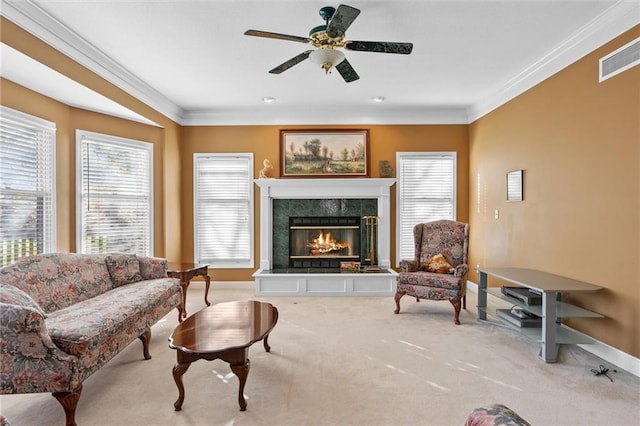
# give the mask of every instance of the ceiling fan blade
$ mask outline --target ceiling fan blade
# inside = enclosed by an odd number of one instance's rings
[[[344,47],[349,50],[374,52],[400,54],[411,54],[414,45],[411,43],[387,42],[368,41],[348,41]]]
[[[303,43],[307,43],[311,40],[309,38],[291,35],[269,32],[257,30],[248,30],[243,34],[251,36],[270,38],[286,40],[299,42]]]
[[[347,5],[341,4],[334,13],[326,29],[327,34],[331,37],[343,37],[346,31],[360,13],[360,10]]]
[[[346,82],[351,82],[359,79],[358,75],[346,58],[334,67],[338,70],[338,71]]]
[[[308,58],[312,50],[308,50],[292,58],[278,66],[268,72],[274,74],[279,74],[287,70],[297,64]]]

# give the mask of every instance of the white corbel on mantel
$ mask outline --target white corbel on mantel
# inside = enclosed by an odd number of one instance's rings
[[[392,178],[342,178],[294,179],[256,179],[255,183],[260,189],[260,269],[253,275],[256,281],[256,295],[392,295],[395,291],[395,272],[390,269],[390,244],[391,236],[390,209],[390,189],[397,180]],[[273,245],[272,200],[277,199],[357,199],[368,198],[377,199],[378,231],[378,266],[387,272],[366,274],[334,273],[309,274],[281,273],[276,274],[271,272],[272,266]]]

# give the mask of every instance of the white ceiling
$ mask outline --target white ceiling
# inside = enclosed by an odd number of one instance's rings
[[[172,119],[184,125],[321,124],[402,124],[469,123],[640,22],[640,2],[636,0],[498,1],[475,0],[463,1],[346,1],[362,12],[345,34],[348,40],[413,42],[412,55],[343,51],[361,79],[346,84],[337,72],[328,75],[307,60],[279,75],[269,74],[269,70],[312,46],[290,41],[244,36],[244,30],[254,29],[306,37],[311,28],[324,23],[317,12],[324,6],[339,6],[323,0],[272,1],[87,0],[2,0],[1,14]],[[84,88],[56,73],[3,44],[1,52],[3,77],[69,104],[145,122],[144,118]],[[261,102],[267,96],[277,98],[272,104]],[[383,103],[371,102],[376,95],[386,98]]]

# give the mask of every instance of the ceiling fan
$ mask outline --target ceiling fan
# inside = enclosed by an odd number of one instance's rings
[[[360,10],[347,5],[342,4],[336,9],[329,6],[320,9],[319,14],[325,20],[325,24],[314,27],[309,33],[309,37],[305,37],[255,30],[248,30],[243,34],[253,36],[279,39],[311,44],[316,49],[308,50],[292,58],[268,72],[274,74],[279,74],[308,58],[319,65],[328,74],[335,67],[347,83],[360,79],[358,75],[341,51],[335,49],[343,48],[348,50],[400,54],[411,54],[413,47],[412,43],[370,41],[350,41],[345,39],[345,32],[360,13]]]

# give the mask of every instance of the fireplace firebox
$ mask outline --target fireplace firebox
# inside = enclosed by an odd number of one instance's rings
[[[331,216],[327,217],[289,217],[289,268],[339,268],[342,261],[360,261],[361,257],[360,249],[361,243],[361,217],[346,217]]]

